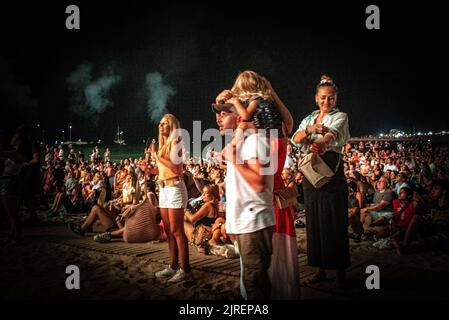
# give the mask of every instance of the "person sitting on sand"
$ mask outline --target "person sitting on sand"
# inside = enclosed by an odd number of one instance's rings
[[[87,218],[81,226],[78,225],[72,222],[68,223],[69,230],[83,237],[87,232],[91,232],[93,224],[98,220],[99,220],[102,227],[107,231],[111,231],[114,227],[118,227],[116,219],[120,211],[114,207],[113,203],[109,203],[109,206],[106,208],[97,204],[93,206]]]
[[[121,194],[123,186],[123,184],[125,181],[125,179],[128,174],[128,170],[123,164],[118,170],[115,175],[114,178],[114,186],[113,184],[114,195],[117,196]]]
[[[349,238],[350,238],[357,242],[361,242],[361,237],[363,233],[363,227],[360,221],[360,209],[359,200],[357,196],[358,191],[357,190],[357,185],[355,181],[350,181],[348,184],[348,213],[349,229],[353,232],[349,232]]]
[[[101,225],[107,232],[111,231],[113,227],[121,228],[123,225],[118,224],[116,219],[122,212],[122,210],[126,210],[127,206],[131,205],[135,199],[134,196],[135,189],[132,185],[132,180],[131,175],[127,175],[124,185],[122,196],[114,201],[110,201],[106,207],[104,207],[98,202],[93,205],[87,218],[81,226],[79,226],[73,223],[69,223],[68,226],[71,231],[82,236],[87,232],[91,230],[94,223],[99,220]],[[96,182],[98,172],[94,177]]]
[[[122,239],[126,242],[135,243],[142,243],[150,241],[163,241],[167,240],[167,236],[162,225],[160,224],[161,218],[157,205],[157,201],[154,193],[148,192],[150,193],[144,193],[142,200],[140,203],[128,206],[116,221],[119,228],[118,230],[112,230],[94,236],[94,241],[101,243],[111,242],[114,239]],[[132,217],[138,222],[134,223],[129,222]],[[144,200],[148,199],[148,205]]]
[[[388,223],[393,216],[393,212],[392,201],[394,196],[392,190],[388,188],[388,180],[383,176],[377,181],[377,189],[373,198],[373,204],[361,209],[360,220],[362,224],[367,224],[371,227],[384,225]],[[367,220],[365,223],[365,219]]]
[[[436,247],[445,248],[449,247],[449,180],[436,179],[432,183],[432,188],[427,201],[425,209],[426,214],[425,217],[425,223],[426,237],[420,242],[427,242],[432,247]]]
[[[128,174],[125,179],[125,181],[123,184],[122,195],[118,200],[118,205],[122,208],[126,207],[128,205],[132,204],[136,190],[135,189],[132,182],[132,175]]]
[[[55,194],[53,202],[47,214],[49,218],[50,217],[54,217],[59,214],[59,212],[62,206],[64,200],[65,188],[64,184],[60,182],[55,182],[55,189],[54,194]]]
[[[398,199],[393,200],[393,211],[394,215],[392,220],[391,233],[391,243],[396,249],[398,254],[400,254],[407,248],[408,248],[411,242],[416,236],[421,220],[421,216],[419,213],[418,203],[413,198],[413,192],[411,188],[407,187],[402,187],[399,192]]]
[[[102,175],[100,172],[96,172],[93,177],[90,183],[90,187],[87,188],[87,192],[85,198],[85,205],[88,210],[89,210],[96,204],[100,205],[98,206],[103,206],[106,196],[106,191],[103,180]]]
[[[198,228],[203,225],[209,232],[207,239],[210,240],[212,233],[212,228],[218,216],[218,211],[219,191],[218,186],[209,184],[209,185],[204,186],[202,196],[201,196],[204,203],[200,209],[196,212],[191,214],[186,214],[184,218],[184,227],[187,238],[193,243],[198,240],[194,237],[197,236]]]
[[[44,175],[42,182],[42,192],[45,198],[45,199],[49,199],[52,194],[54,193],[55,185],[55,179],[53,171],[54,171],[53,167],[49,166],[45,172]]]

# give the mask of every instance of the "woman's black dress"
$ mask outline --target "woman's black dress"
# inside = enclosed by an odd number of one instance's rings
[[[319,267],[326,269],[344,269],[350,266],[349,242],[347,229],[348,227],[348,189],[344,171],[343,161],[341,160],[338,170],[330,182],[319,189],[315,189],[306,178],[303,183],[306,217],[308,263],[310,266]],[[331,169],[335,170],[339,157],[338,153],[331,151],[328,151],[321,157]]]

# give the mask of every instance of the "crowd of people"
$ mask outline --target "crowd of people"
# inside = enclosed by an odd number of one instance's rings
[[[430,240],[432,245],[448,245],[449,238],[449,148],[434,146],[428,142],[374,141],[351,143],[349,139],[349,124],[347,115],[336,108],[338,88],[329,77],[323,76],[316,89],[317,110],[301,121],[297,130],[293,134],[293,120],[289,111],[266,79],[253,72],[245,71],[239,75],[233,87],[219,94],[213,106],[217,124],[221,133],[231,130],[234,140],[220,152],[213,151],[207,159],[183,158],[182,140],[175,133],[181,126],[179,120],[171,114],[164,115],[159,124],[159,138],[146,147],[140,159],[128,158],[114,163],[107,148],[102,156],[97,146],[87,159],[71,145],[67,148],[46,146],[40,151],[41,173],[40,201],[48,205],[48,218],[82,213],[85,217],[81,224],[69,223],[70,230],[82,236],[97,230],[94,241],[107,242],[119,237],[128,242],[168,241],[171,264],[155,274],[157,278],[173,282],[192,279],[189,262],[189,247],[196,246],[205,254],[214,246],[231,245],[241,258],[241,294],[246,299],[297,299],[299,295],[298,253],[295,227],[306,227],[308,262],[318,270],[307,282],[312,283],[326,279],[326,269],[337,270],[336,287],[344,287],[345,270],[350,264],[349,241],[373,241],[379,247],[393,246],[399,254],[408,253],[413,242]],[[6,160],[2,164],[2,195],[11,225],[11,237],[18,240],[20,236],[20,220],[17,212],[19,192],[15,185],[25,163],[29,166],[38,161],[35,149],[19,131],[11,143],[12,151],[1,151],[0,156]],[[301,161],[308,154],[318,154],[334,173],[332,179],[322,187],[315,186],[302,172]],[[263,149],[275,154],[279,165],[275,172],[260,174],[264,167],[258,152]],[[293,204],[285,207],[273,200],[285,190],[291,190],[294,197]],[[263,129],[277,129],[276,139],[261,133]]]
[[[365,239],[376,234],[384,234],[382,229],[372,227],[390,226],[391,221],[396,223],[396,216],[399,208],[393,205],[400,200],[400,191],[404,189],[414,208],[414,212],[424,218],[436,218],[437,212],[449,210],[448,182],[449,178],[449,151],[444,147],[433,147],[429,142],[382,142],[368,141],[346,145],[343,161],[343,167],[349,191],[349,223],[350,237],[357,241]],[[67,160],[54,156],[54,151],[47,146],[44,155],[45,162],[42,167],[42,196],[49,205],[48,217],[69,213],[88,213],[96,203],[98,207],[114,210],[125,207],[138,201],[134,199],[137,181],[144,185],[145,189],[158,195],[157,176],[157,168],[152,160],[148,163],[143,156],[139,159],[124,159],[116,163],[109,161],[85,161],[82,156]],[[224,219],[225,205],[224,180],[226,176],[226,168],[216,162],[191,158],[185,162],[183,173],[188,192],[189,203],[186,211],[197,213],[203,203],[212,200],[204,200],[205,194],[213,194],[212,201],[216,207],[216,212],[205,216]],[[286,162],[282,172],[282,177],[286,187],[296,189],[298,202],[295,208],[296,213],[302,212],[304,208],[303,176],[299,167],[300,154],[293,144],[289,144]],[[223,242],[219,238],[228,238],[225,234],[211,239],[211,244]],[[192,214],[188,221],[193,225],[196,221]],[[402,222],[398,223],[408,225],[411,221]]]
[[[376,142],[362,142],[347,147],[345,155],[345,172],[350,192],[350,222],[351,236],[354,240],[358,241],[372,237],[376,240],[385,239],[397,249],[398,253],[402,253],[408,250],[412,240],[429,236],[441,240],[434,243],[446,243],[448,234],[447,226],[448,206],[447,191],[449,187],[449,165],[448,160],[449,151],[446,146],[433,146],[428,142]]]

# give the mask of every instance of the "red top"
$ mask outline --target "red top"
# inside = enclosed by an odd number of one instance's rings
[[[282,178],[282,173],[284,166],[287,154],[287,143],[286,139],[282,138],[278,138],[278,139],[271,141],[271,149],[273,153],[277,153],[277,169],[274,175],[274,191],[286,188],[285,184]],[[296,238],[296,231],[294,223],[293,214],[293,208],[289,207],[288,208],[280,209],[275,205],[276,227],[275,232],[285,234]]]
[[[393,211],[395,216],[396,216],[400,215],[396,223],[396,226],[401,227],[407,227],[409,224],[414,214],[416,213],[412,201],[408,201],[410,202],[403,208],[401,208],[400,200],[399,199],[395,199],[394,201],[393,199]]]

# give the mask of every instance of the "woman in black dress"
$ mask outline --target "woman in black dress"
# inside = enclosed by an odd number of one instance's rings
[[[308,264],[319,269],[306,283],[313,283],[327,279],[325,269],[337,270],[337,278],[334,287],[343,288],[345,279],[345,269],[350,266],[349,244],[347,228],[348,224],[348,209],[347,205],[348,191],[344,170],[342,155],[343,149],[349,138],[348,119],[347,114],[339,111],[337,107],[337,87],[330,77],[322,76],[316,90],[315,100],[319,109],[314,111],[310,115],[303,119],[298,129],[292,138],[292,142],[301,149],[303,155],[312,152],[318,154],[335,173],[330,182],[317,189],[305,178],[303,184],[306,215],[308,259]]]

